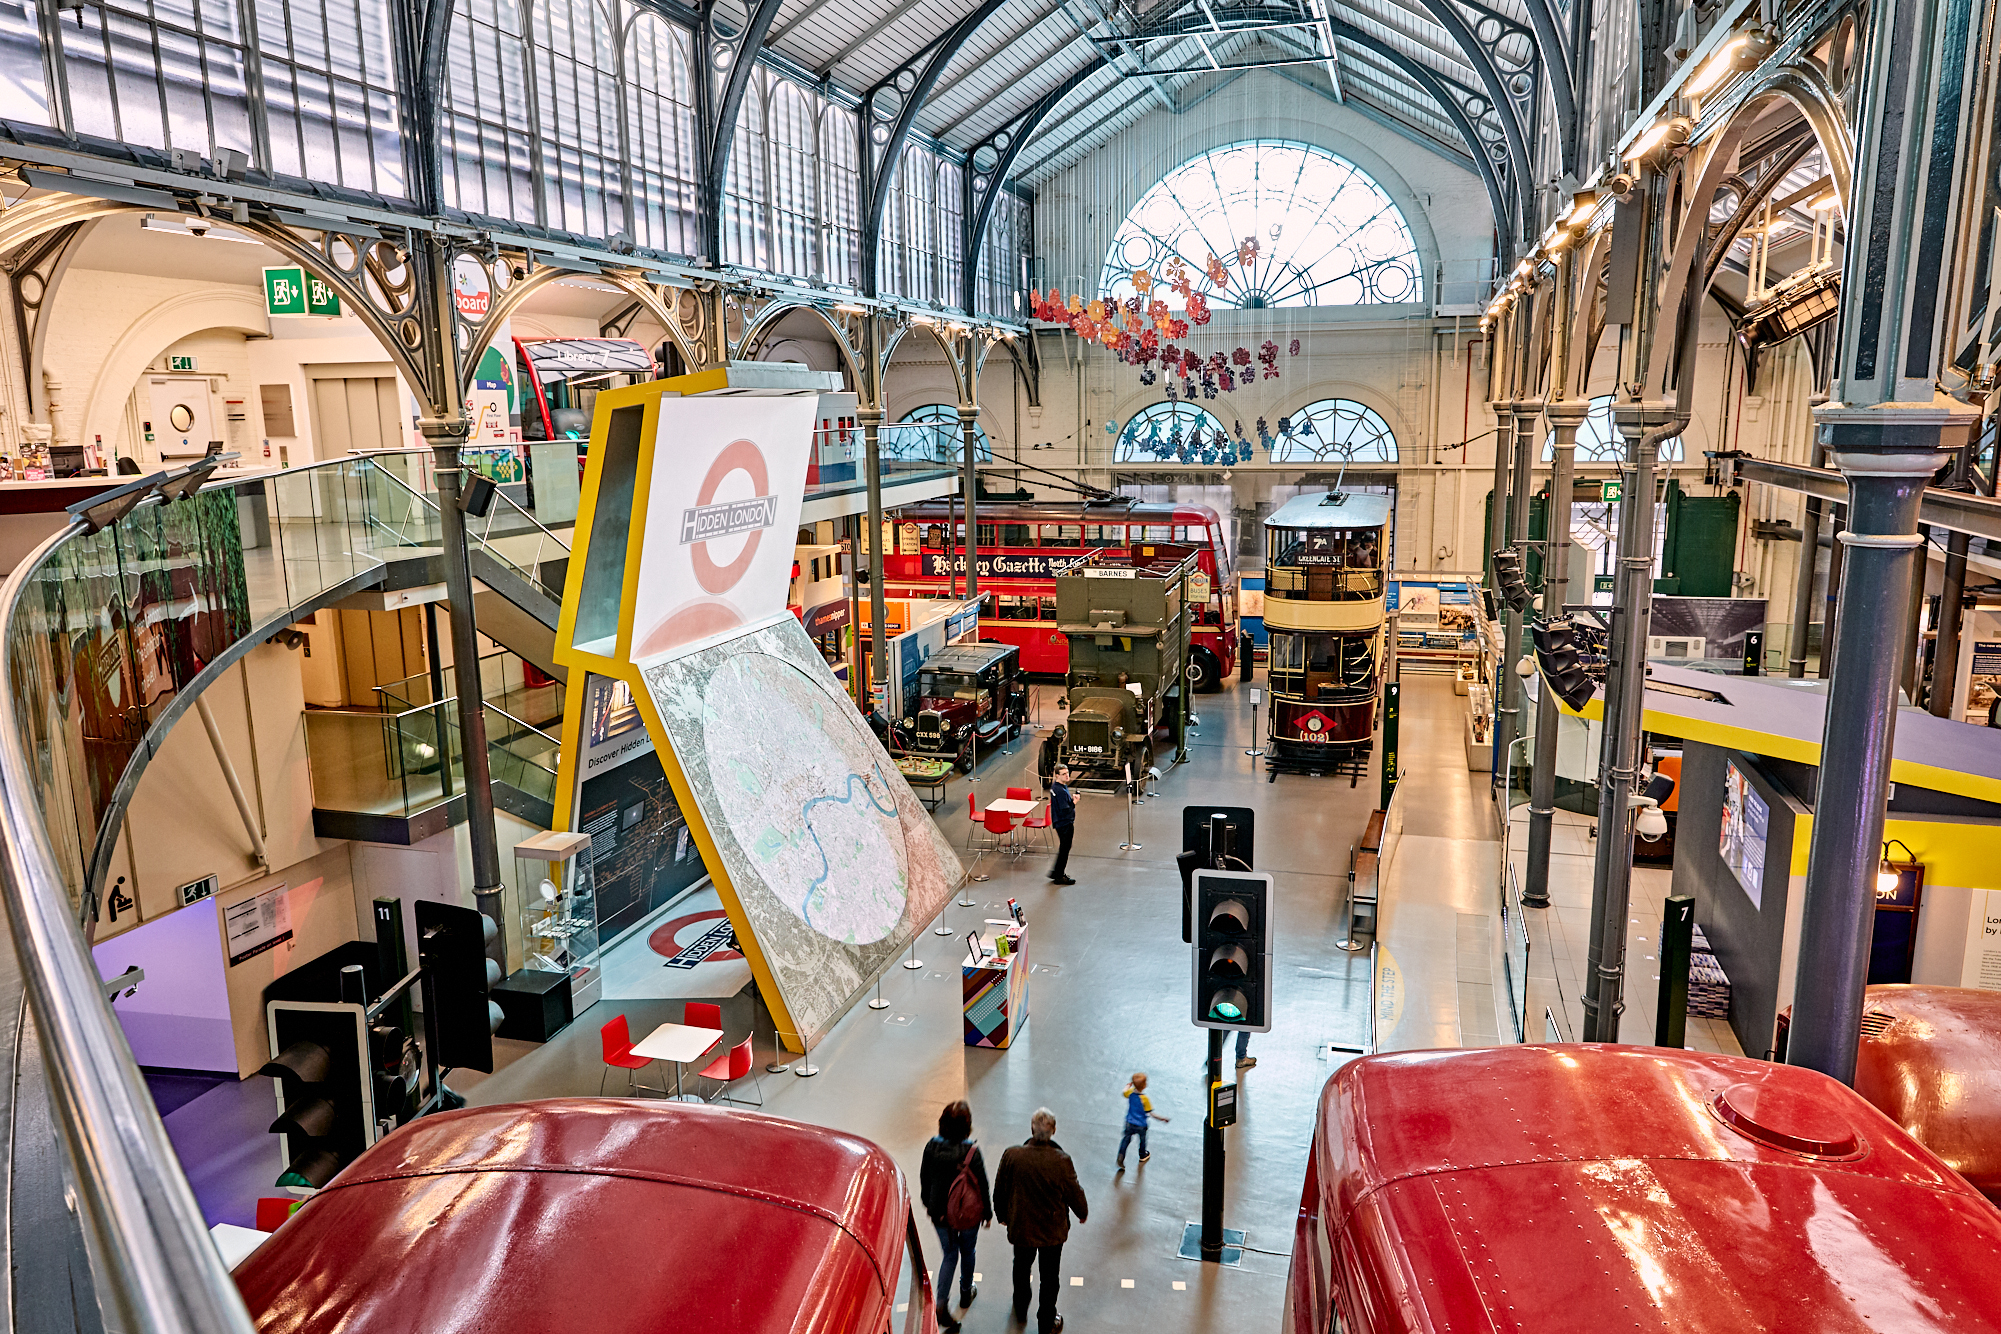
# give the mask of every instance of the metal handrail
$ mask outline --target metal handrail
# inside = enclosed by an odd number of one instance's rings
[[[55,1130],[68,1165],[75,1211],[92,1257],[94,1294],[108,1326],[143,1334],[254,1334],[249,1314],[210,1237],[200,1210],[98,977],[33,792],[32,766],[16,727],[0,724],[0,884],[26,1003],[43,1059]],[[84,531],[75,524],[49,537],[0,584],[0,631],[11,625],[25,589],[57,549]],[[21,706],[11,674],[0,674],[0,722],[15,717]],[[290,473],[342,466],[347,460],[333,460]],[[236,486],[242,478],[220,478],[210,485]]]

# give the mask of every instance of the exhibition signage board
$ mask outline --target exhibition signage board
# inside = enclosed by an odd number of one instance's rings
[[[604,832],[643,827],[653,807],[672,808],[686,827],[655,852],[679,864],[685,838],[715,886],[783,1042],[795,1051],[820,1038],[943,907],[962,873],[959,861],[786,602],[819,394],[704,396],[687,379],[651,382],[599,393],[577,527],[580,559],[571,560],[555,652],[570,673],[554,827],[568,829],[591,816],[594,842]],[[626,707],[637,711],[666,787],[650,795],[643,782],[600,797],[586,765],[630,739],[618,735]],[[632,910],[656,896],[634,885]],[[619,755],[617,779],[640,757]]]

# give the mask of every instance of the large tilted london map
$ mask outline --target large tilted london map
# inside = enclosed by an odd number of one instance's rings
[[[828,669],[797,621],[790,618],[641,670],[764,957],[801,1032],[817,1034],[940,909],[962,870],[955,855]]]

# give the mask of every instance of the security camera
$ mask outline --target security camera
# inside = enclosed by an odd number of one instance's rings
[[[205,236],[211,225],[206,218],[194,217],[189,219],[186,225],[189,232],[196,236]]]

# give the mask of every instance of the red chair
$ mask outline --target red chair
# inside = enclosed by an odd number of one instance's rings
[[[649,1092],[665,1091],[636,1085],[633,1072],[652,1064],[651,1060],[633,1053],[627,1017],[621,1014],[616,1016],[600,1028],[603,1060],[606,1069],[601,1076],[600,1095],[604,1093],[604,1084],[610,1068],[622,1068],[628,1070],[628,1094],[639,1088]]]
[[[683,1025],[720,1030],[724,1027],[721,1017],[721,1009],[719,1004],[695,1002],[688,1002],[684,1008]]]
[[[1014,828],[1013,817],[1004,811],[990,808],[983,813],[981,829],[988,836],[987,843],[982,851],[999,850],[1012,841]]]
[[[982,824],[984,820],[984,813],[977,807],[976,800],[977,793],[969,790],[968,795],[969,818],[974,825]]]
[[[1045,850],[1049,850],[1053,816],[1051,809],[1045,804],[1038,813],[1033,813],[1023,819],[1021,828],[1035,832],[1037,845]]]
[[[751,1074],[757,1095],[752,1105],[762,1107],[761,1084],[753,1075],[752,1038],[748,1037],[699,1072],[697,1076],[721,1082],[720,1087],[709,1101],[721,1100],[735,1102],[743,1101],[729,1095],[727,1091],[733,1082]]]
[[[1010,800],[1033,800],[1033,795],[1031,789],[1027,787],[1009,787],[1006,791],[1006,798]]]
[[[275,1232],[304,1201],[291,1197],[261,1197],[256,1200],[255,1215],[255,1229],[261,1232]]]

